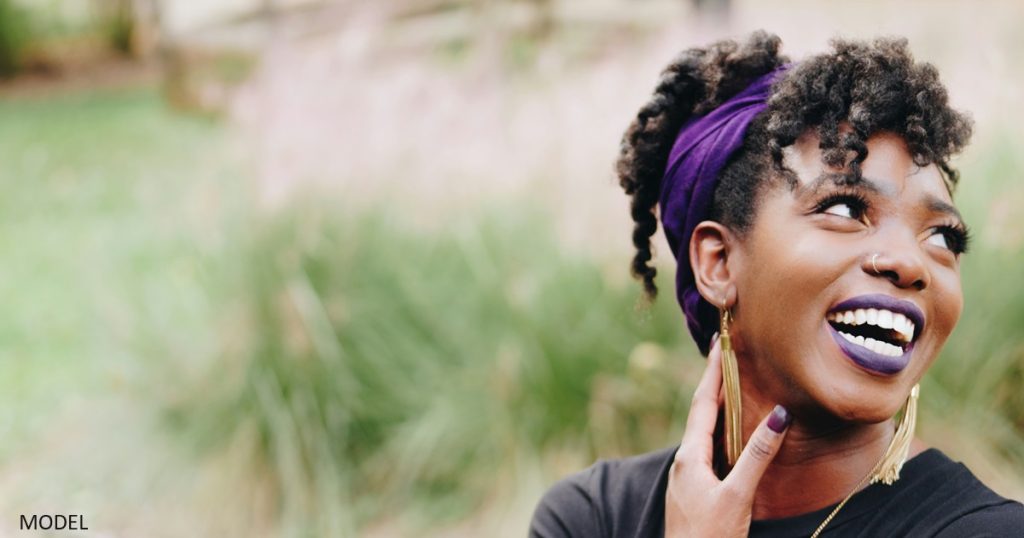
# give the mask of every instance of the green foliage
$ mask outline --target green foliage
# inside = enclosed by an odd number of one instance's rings
[[[20,66],[21,56],[28,39],[28,18],[23,9],[12,0],[0,0],[0,77],[6,77],[15,74]]]
[[[1024,375],[1024,289],[1017,276],[1024,265],[1024,234],[1021,230],[1020,208],[1024,202],[1024,189],[1017,180],[1024,165],[1019,152],[1008,139],[1000,139],[993,147],[986,148],[974,166],[966,169],[956,200],[972,230],[973,248],[963,257],[961,266],[965,305],[961,320],[929,374],[939,394],[931,394],[931,405],[940,414],[962,413],[985,438],[987,443],[1007,457],[1018,469],[1024,467],[1024,394],[1020,389]]]
[[[113,386],[135,388],[139,373],[154,367],[152,348],[160,347],[163,356],[182,346],[164,347],[170,334],[201,335],[210,318],[194,306],[195,294],[202,291],[189,269],[197,265],[198,253],[188,218],[181,216],[197,183],[210,190],[218,179],[203,169],[203,155],[216,146],[218,131],[209,124],[168,114],[155,90],[73,95],[61,98],[0,101],[0,237],[0,292],[6,304],[0,312],[0,414],[4,440],[0,447],[0,462],[32,439],[32,433],[47,427],[46,417],[77,396],[109,392]]]
[[[633,452],[669,443],[683,379],[653,344],[634,352],[638,342],[649,341],[678,348],[683,334],[671,303],[642,318],[635,311],[636,289],[609,281],[595,263],[562,251],[547,231],[551,224],[523,203],[466,217],[446,228],[427,233],[403,227],[401,220],[380,214],[340,217],[315,204],[295,209],[262,226],[233,264],[239,304],[245,323],[241,339],[224,346],[238,351],[223,354],[181,413],[205,422],[206,438],[224,441],[234,434],[230,425],[256,422],[267,458],[282,490],[285,514],[325,514],[318,502],[347,507],[358,498],[371,518],[388,505],[406,506],[413,498],[432,513],[462,514],[491,492],[496,462],[509,462],[521,455],[538,456],[551,447],[576,446],[576,450]],[[341,497],[313,501],[322,490]]]

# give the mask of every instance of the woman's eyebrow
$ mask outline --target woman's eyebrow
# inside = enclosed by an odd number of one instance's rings
[[[955,218],[962,223],[964,222],[960,212],[953,205],[948,203],[933,195],[928,194],[923,197],[925,206],[929,211],[934,212],[943,213]]]
[[[884,194],[886,189],[879,183],[863,176],[859,177],[850,173],[836,172],[830,172],[826,171],[821,173],[818,177],[806,185],[800,186],[797,190],[797,196],[802,197],[809,194],[814,194],[820,191],[825,187],[829,185],[858,188],[862,189],[878,194]]]

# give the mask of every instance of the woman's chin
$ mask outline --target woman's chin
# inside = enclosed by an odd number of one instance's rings
[[[862,396],[848,398],[841,400],[832,399],[821,406],[841,422],[865,424],[875,424],[887,421],[897,414],[902,407],[902,402],[892,402],[866,399]]]
[[[909,389],[906,378],[912,372],[906,372],[893,376],[866,376],[849,368],[845,363],[814,374],[812,378],[816,380],[827,379],[831,381],[824,383],[813,383],[805,389],[808,396],[824,413],[842,421],[850,423],[873,424],[887,421],[900,412],[905,403]]]

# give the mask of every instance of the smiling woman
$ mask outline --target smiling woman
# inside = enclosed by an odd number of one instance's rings
[[[1011,536],[1024,529],[1024,506],[996,495],[962,466],[913,437],[919,385],[958,321],[963,302],[958,264],[969,243],[967,229],[951,199],[958,177],[947,161],[965,146],[972,130],[968,118],[951,108],[934,67],[914,61],[902,40],[835,41],[833,51],[794,64],[779,54],[779,38],[757,32],[742,46],[730,41],[683,52],[665,71],[650,102],[642,108],[624,136],[618,171],[635,219],[633,272],[652,299],[657,291],[650,244],[659,216],[677,263],[676,294],[693,337],[708,361],[679,447],[623,460],[601,462],[556,484],[539,503],[530,530],[534,537],[667,536]]]

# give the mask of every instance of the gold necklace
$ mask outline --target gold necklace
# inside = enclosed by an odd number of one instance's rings
[[[845,505],[868,481],[874,474],[874,468],[872,472],[865,476],[853,489],[832,511],[817,528],[811,536],[811,538],[817,538],[824,529],[833,519]]]

